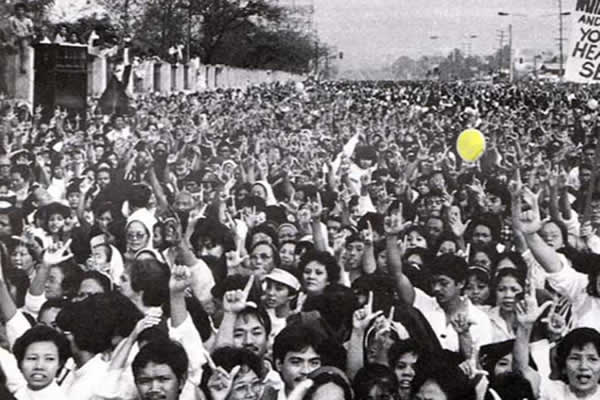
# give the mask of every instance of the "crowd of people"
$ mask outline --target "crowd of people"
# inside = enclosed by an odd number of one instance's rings
[[[597,89],[566,84],[494,84],[415,82],[308,82],[276,83],[247,88],[172,95],[149,94],[132,100],[127,114],[102,115],[95,99],[89,99],[86,118],[72,116],[59,107],[48,121],[44,110],[0,99],[0,339],[0,398],[23,400],[176,399],[239,400],[329,400],[600,399],[600,269],[600,194],[596,181]],[[478,161],[465,162],[454,151],[458,134],[468,128],[478,128],[486,137],[486,151]]]

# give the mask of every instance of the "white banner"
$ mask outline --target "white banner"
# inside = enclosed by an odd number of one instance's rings
[[[569,41],[565,74],[565,80],[578,83],[600,83],[600,0],[577,0],[570,37]]]

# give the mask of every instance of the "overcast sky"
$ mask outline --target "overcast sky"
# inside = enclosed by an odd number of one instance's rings
[[[558,0],[313,0],[315,8],[315,19],[320,36],[326,42],[337,47],[345,56],[340,69],[351,69],[359,67],[377,67],[387,64],[401,55],[417,56],[442,52],[446,54],[453,48],[466,48],[466,35],[478,35],[472,42],[473,53],[490,54],[499,47],[499,30],[504,29],[506,33],[508,25],[512,20],[514,48],[558,49]],[[498,11],[527,14],[527,17],[500,17]],[[572,11],[576,0],[563,0],[563,10]],[[570,16],[564,18],[566,26],[565,35],[569,36]],[[429,38],[433,35],[440,37],[434,41]]]

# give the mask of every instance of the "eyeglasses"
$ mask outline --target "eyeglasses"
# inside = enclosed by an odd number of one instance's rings
[[[255,381],[250,383],[237,385],[233,387],[233,391],[239,396],[237,397],[242,397],[247,393],[251,392],[252,393],[259,393],[262,391],[264,384],[260,381]]]
[[[137,232],[128,232],[127,234],[127,238],[130,239],[134,240],[138,240],[142,239],[146,237],[146,235],[145,233]]]

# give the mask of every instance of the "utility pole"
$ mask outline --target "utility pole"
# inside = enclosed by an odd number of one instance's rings
[[[566,39],[564,36],[564,28],[563,17],[571,15],[571,12],[567,11],[562,11],[562,0],[558,0],[559,12],[559,42],[560,74],[561,80],[564,73],[564,53],[563,44]]]
[[[498,65],[499,71],[500,73],[502,68],[503,62],[503,53],[504,41],[504,37],[505,33],[504,30],[501,30],[497,31],[499,34],[499,50]]]
[[[513,52],[512,43],[513,39],[512,28],[512,22],[508,27],[509,52],[509,82],[513,82],[514,77],[513,64]]]
[[[189,0],[188,5],[188,14],[187,19],[188,17],[187,32],[186,54],[186,61],[185,59],[186,64],[190,62],[191,58],[191,39],[192,33],[191,35],[192,29],[192,0]]]
[[[562,4],[562,0],[558,0],[559,10],[559,50],[560,64],[559,75],[562,80],[563,72],[563,21]]]

